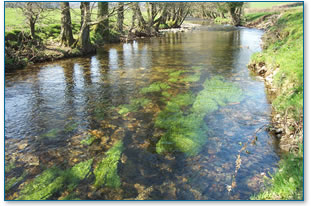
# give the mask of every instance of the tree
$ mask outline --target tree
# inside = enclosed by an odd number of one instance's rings
[[[117,18],[117,22],[118,30],[121,34],[123,33],[123,29],[124,13],[124,3],[122,2],[118,2]]]
[[[26,5],[22,4],[21,8],[24,15],[30,28],[31,36],[34,39],[36,37],[35,32],[35,25],[39,19],[39,18],[43,11],[42,3],[38,2],[26,2]]]
[[[61,31],[60,35],[61,41],[61,45],[70,46],[74,43],[74,40],[72,32],[72,27],[70,11],[69,2],[60,2],[61,10]]]
[[[97,18],[99,21],[99,22],[96,26],[95,32],[96,34],[96,38],[98,43],[101,43],[109,40],[109,20],[108,15],[109,17],[108,9],[109,7],[108,2],[98,2],[98,7]]]
[[[241,17],[243,2],[226,2],[229,12],[231,17],[232,23],[234,26],[240,26],[241,24]]]
[[[90,41],[90,25],[91,19],[90,2],[81,2],[81,7],[80,5],[81,13],[81,19],[83,20],[79,34],[79,37],[75,44],[75,46],[79,47],[83,53],[88,53],[94,50],[94,48]]]

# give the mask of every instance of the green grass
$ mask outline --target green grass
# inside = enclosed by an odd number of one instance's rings
[[[278,6],[285,5],[290,3],[292,2],[249,2],[248,4],[248,8],[270,8],[274,6]]]
[[[278,12],[259,12],[257,13],[249,13],[244,15],[245,20],[249,22],[252,21],[253,21],[262,17],[268,15],[276,14]]]
[[[303,15],[302,11],[297,10],[284,13],[275,25],[266,32],[264,43],[265,49],[260,54],[255,54],[252,58],[253,63],[265,62],[268,68],[280,68],[274,77],[273,85],[277,88],[277,97],[273,100],[272,104],[277,113],[295,120],[298,125],[303,125],[303,115]],[[298,155],[297,152],[287,154],[280,163],[280,168],[272,177],[270,181],[273,184],[265,190],[253,197],[253,199],[280,199],[284,200],[291,199],[302,199],[302,188],[303,182],[302,178],[303,172],[303,160],[302,158],[303,148],[300,144]]]
[[[272,176],[272,178],[267,180],[268,187],[260,193],[256,195],[251,197],[252,200],[301,200],[303,197],[303,160],[302,147],[300,150],[300,154],[297,155],[291,154],[286,155],[280,162],[278,172]]]

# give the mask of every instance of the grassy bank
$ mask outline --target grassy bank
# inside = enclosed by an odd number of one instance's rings
[[[251,199],[261,199],[285,200],[294,199],[296,200],[303,199],[303,13],[300,9],[285,12],[278,15],[272,27],[269,28],[263,38],[263,52],[253,55],[250,68],[259,73],[265,78],[266,85],[274,97],[272,102],[273,110],[273,123],[275,127],[281,129],[281,134],[279,134],[280,142],[280,148],[285,151],[279,164],[279,169],[268,181],[269,185],[262,191]]]

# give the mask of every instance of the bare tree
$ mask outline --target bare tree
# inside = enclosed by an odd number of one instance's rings
[[[20,4],[20,7],[25,17],[30,28],[31,36],[34,39],[36,37],[35,32],[35,26],[41,15],[44,9],[41,2],[27,2],[24,4]]]

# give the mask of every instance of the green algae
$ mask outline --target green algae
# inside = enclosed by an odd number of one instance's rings
[[[68,188],[69,190],[73,190],[81,181],[87,177],[90,172],[93,161],[93,159],[89,159],[89,160],[84,161],[77,164],[71,168],[65,171],[63,175],[64,176],[66,177],[66,181],[68,184]]]
[[[174,78],[169,78],[168,81],[174,83],[178,82],[179,80],[179,78],[173,77]]]
[[[191,69],[196,70],[200,70],[204,68],[201,66],[192,66]]]
[[[5,181],[5,190],[6,192],[10,190],[13,186],[20,182],[26,177],[27,173],[25,171],[21,176],[17,177],[13,177]]]
[[[123,149],[123,145],[122,141],[117,141],[119,142],[115,143],[113,147],[109,149],[106,153],[106,157],[104,157],[94,170],[95,180],[95,187],[99,187],[104,186],[115,188],[120,187],[121,183],[120,178],[117,173],[118,163]]]
[[[48,132],[43,134],[44,135],[41,135],[42,138],[53,139],[57,138],[58,134],[59,134],[60,130],[56,128],[49,130]]]
[[[45,200],[52,196],[54,193],[63,188],[63,186],[65,179],[63,176],[60,176],[61,172],[61,170],[55,167],[46,170],[29,183],[19,192],[20,196],[16,199],[19,200]]]
[[[243,91],[232,83],[224,82],[224,79],[220,77],[214,77],[205,81],[203,85],[204,89],[198,93],[196,97],[189,93],[177,95],[169,101],[168,101],[166,106],[157,116],[155,123],[155,127],[161,128],[166,130],[166,132],[161,138],[156,145],[156,151],[160,154],[170,152],[182,152],[189,156],[196,155],[202,148],[207,139],[207,133],[208,129],[203,118],[208,114],[217,110],[221,106],[225,106],[227,103],[232,102],[240,101]],[[182,106],[186,106],[191,105],[193,106],[187,111],[182,111]]]
[[[75,193],[71,193],[59,199],[60,200],[81,200],[80,197],[79,199]]]
[[[185,93],[183,94],[179,94],[174,97],[169,101],[172,102],[180,106],[184,106],[192,104],[194,101],[195,96],[190,93]]]
[[[199,72],[197,73],[195,73],[195,74],[184,77],[181,81],[186,82],[196,82],[200,80],[201,73]]]
[[[155,82],[153,83],[147,87],[142,88],[140,91],[140,93],[144,94],[152,92],[157,92],[168,89],[171,87],[166,83],[162,82]]]
[[[175,78],[179,76],[183,73],[188,72],[185,70],[179,70],[171,73],[169,73],[169,76]]]
[[[130,104],[124,104],[119,106],[119,108],[118,113],[122,115],[126,114],[130,112],[134,112],[139,111],[137,110],[141,107],[143,107],[145,106],[151,102],[151,100],[144,98],[137,98],[132,100],[131,99]]]
[[[15,167],[16,169],[16,164],[12,161],[11,161],[5,164],[5,172],[8,173],[14,169]]]
[[[199,93],[194,102],[192,110],[197,113],[208,113],[212,112],[216,110],[221,106],[225,106],[227,103],[240,101],[241,99],[242,94],[242,90],[236,86],[232,83],[224,82],[223,78],[216,76],[218,77],[215,77],[205,81],[203,85],[204,89],[200,92]]]
[[[79,124],[74,122],[70,122],[68,123],[67,123],[64,129],[64,131],[68,133],[74,131],[76,128],[77,130],[78,125]]]
[[[71,168],[66,170],[62,170],[58,168],[54,167],[47,169],[37,176],[20,191],[20,195],[16,200],[45,200],[49,198],[56,193],[61,191],[66,188],[73,190],[81,181],[87,177],[90,172],[93,159],[90,159],[77,164]]]
[[[167,97],[167,98],[171,96],[171,94],[169,92],[165,91],[164,90],[161,94],[163,95],[161,96]]]
[[[91,145],[95,140],[97,138],[93,135],[87,135],[86,139],[81,140],[81,142],[80,143],[84,145],[89,145],[87,146]]]

